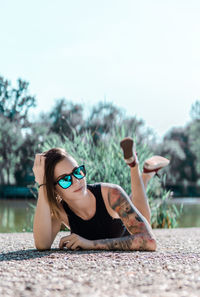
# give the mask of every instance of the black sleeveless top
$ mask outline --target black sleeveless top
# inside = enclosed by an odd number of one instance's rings
[[[94,184],[92,185],[87,185],[87,187],[92,193],[96,199],[96,213],[92,218],[88,220],[84,220],[75,214],[69,207],[66,202],[62,200],[62,204],[64,209],[68,216],[71,233],[75,233],[80,236],[89,240],[93,240],[110,238],[114,238],[126,236],[130,235],[130,234],[125,227],[120,219],[115,219],[111,217],[107,211],[101,192],[101,184]]]

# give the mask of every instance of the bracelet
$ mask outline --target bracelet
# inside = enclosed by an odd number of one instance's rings
[[[47,185],[45,183],[43,184],[38,185],[38,189],[42,186]]]

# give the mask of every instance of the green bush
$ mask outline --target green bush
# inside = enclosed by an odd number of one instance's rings
[[[163,186],[165,182],[165,176],[162,176],[164,177],[159,180],[155,177],[150,182],[148,186],[147,193],[147,197],[148,195],[150,205],[152,217],[151,218],[151,222],[152,228],[173,228],[178,226],[177,222],[182,212],[182,206],[179,212],[177,208],[173,203],[170,203],[171,198],[172,200],[172,195],[171,191],[166,191]]]
[[[104,182],[112,183],[120,185],[129,196],[131,192],[130,171],[124,161],[122,151],[119,144],[121,139],[125,137],[125,128],[123,128],[113,130],[109,136],[102,137],[102,140],[98,142],[98,146],[94,144],[92,135],[86,132],[81,135],[77,135],[74,131],[74,137],[73,141],[68,140],[66,136],[65,139],[62,143],[56,139],[52,139],[44,145],[43,150],[49,149],[53,147],[61,147],[63,148],[76,159],[79,164],[85,164],[87,172],[87,183]],[[175,227],[179,214],[177,208],[173,205],[167,203],[167,199],[171,199],[171,193],[166,191],[162,186],[163,182],[155,177],[150,182],[147,189],[147,194],[152,212],[152,228],[166,228]],[[151,154],[147,145],[137,143],[136,148],[137,153],[140,163],[140,168],[142,171],[143,164],[145,159],[151,156]],[[135,144],[137,140],[135,135],[128,135],[134,138]]]

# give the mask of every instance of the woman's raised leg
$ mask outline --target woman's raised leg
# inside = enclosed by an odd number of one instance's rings
[[[151,217],[151,213],[146,192],[145,187],[147,184],[149,179],[149,175],[146,174],[146,176],[141,176],[139,169],[138,162],[136,154],[134,150],[134,146],[133,139],[129,137],[123,139],[120,143],[120,145],[123,151],[124,155],[125,162],[130,166],[131,174],[131,183],[132,197],[132,201],[134,205],[147,220],[150,224]],[[144,177],[144,181],[143,183],[143,179]],[[145,186],[144,184],[145,181]]]
[[[132,197],[132,201],[135,206],[140,212],[147,220],[150,224],[151,218],[151,211],[149,205],[148,198],[146,194],[146,188],[149,178],[148,180],[149,177],[144,176],[140,174],[139,167],[137,163],[135,166],[130,168],[131,172],[131,183]],[[145,183],[145,185],[143,181],[143,177],[144,177]]]
[[[144,164],[142,176],[140,173],[138,163],[137,156],[134,150],[134,146],[133,139],[129,137],[123,139],[120,143],[122,150],[123,150],[125,162],[130,166],[131,174],[131,184],[132,194],[130,197],[134,205],[147,220],[150,224],[151,214],[149,205],[148,198],[146,194],[146,190],[148,183],[153,176],[158,173],[159,170],[165,167],[169,164],[169,160],[163,157],[159,156],[154,156],[146,160]]]

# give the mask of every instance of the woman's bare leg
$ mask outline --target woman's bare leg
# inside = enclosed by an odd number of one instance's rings
[[[143,183],[143,178],[140,174],[137,158],[133,151],[133,140],[130,138],[126,138],[121,141],[120,145],[121,145],[126,163],[130,166],[131,174],[131,181],[132,199],[131,199],[134,205],[147,220],[150,224],[151,217],[151,213],[146,193],[145,188],[147,185],[149,176],[144,176],[144,181]],[[145,186],[144,184],[145,181]]]
[[[148,198],[146,194],[146,187],[148,182],[151,177],[150,178],[149,174],[143,174],[141,177],[138,164],[134,165],[136,166],[130,168],[131,172],[131,184],[132,196],[131,198],[134,205],[147,220],[150,224],[151,217],[151,213],[149,205]]]
[[[155,174],[154,172],[153,174],[147,173],[142,173],[142,176],[141,174],[143,182],[145,190],[146,191],[148,183],[150,180]]]
[[[135,178],[137,184],[138,182],[138,178],[133,169],[134,167],[131,168],[131,183],[132,193],[135,193],[130,196],[133,203],[138,209],[146,218],[150,220],[151,214],[151,213],[148,200],[146,193],[146,191],[148,183],[152,177],[154,177],[157,171],[163,168],[169,164],[169,160],[160,156],[154,156],[145,161],[144,167],[144,171],[141,175],[140,177],[142,180],[146,199],[144,199],[144,195],[140,193],[138,196],[140,185],[139,188],[135,184],[134,180]],[[148,170],[150,171],[148,172],[144,172]],[[133,189],[136,188],[136,191]],[[136,170],[139,171],[139,169]]]

